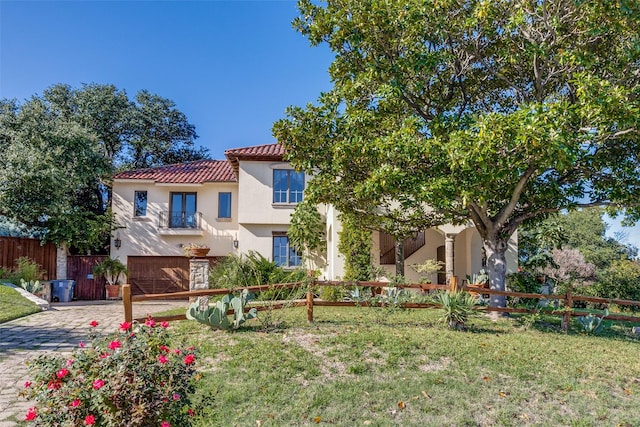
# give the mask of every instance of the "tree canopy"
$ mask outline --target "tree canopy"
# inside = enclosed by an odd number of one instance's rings
[[[515,0],[475,1],[440,0],[391,2],[376,0],[333,0],[320,4],[302,0],[294,26],[314,45],[327,44],[336,55],[329,70],[334,87],[305,108],[289,107],[286,118],[274,124],[274,136],[285,145],[294,166],[315,175],[308,187],[317,201],[334,204],[341,211],[356,213],[390,205],[427,218],[429,223],[473,223],[483,239],[492,289],[504,290],[506,241],[522,223],[538,221],[564,209],[600,205],[623,211],[633,219],[640,217],[640,138],[638,130],[640,101],[640,5],[634,1]],[[504,298],[493,297],[490,305],[504,305]]]
[[[109,210],[110,200],[110,178],[116,169],[157,166],[205,157],[208,151],[194,146],[195,128],[171,101],[145,91],[138,92],[135,101],[130,101],[125,92],[117,89],[112,85],[85,84],[77,90],[60,83],[21,103],[15,100],[0,99],[0,213],[10,220],[40,231],[44,240],[67,244],[82,252],[102,250],[113,226]]]

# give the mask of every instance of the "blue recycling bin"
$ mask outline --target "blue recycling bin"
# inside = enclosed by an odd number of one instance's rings
[[[52,302],[68,302],[72,301],[73,297],[73,293],[75,284],[75,281],[71,280],[51,280],[52,292]]]

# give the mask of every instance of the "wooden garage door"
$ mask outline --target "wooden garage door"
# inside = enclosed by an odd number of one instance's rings
[[[189,258],[182,256],[129,256],[127,261],[128,273],[128,280],[131,285],[131,290],[133,295],[146,294],[169,293],[189,290]],[[221,257],[207,257],[211,265],[214,265]]]
[[[129,256],[127,261],[128,273],[129,271],[128,280],[131,285],[132,295],[175,292],[189,290],[189,259],[183,256],[170,257],[154,256]]]

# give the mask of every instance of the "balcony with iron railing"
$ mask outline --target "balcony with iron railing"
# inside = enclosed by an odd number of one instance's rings
[[[203,235],[202,224],[202,212],[176,211],[161,211],[159,215],[158,226],[158,230],[160,234],[169,235]]]

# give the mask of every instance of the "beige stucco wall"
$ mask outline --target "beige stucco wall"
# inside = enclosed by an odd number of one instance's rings
[[[323,280],[341,280],[344,276],[344,256],[339,252],[338,247],[342,225],[338,218],[338,213],[333,206],[321,206],[321,212],[326,218],[326,225],[327,253],[326,264],[321,268],[322,274],[320,278]]]
[[[211,248],[210,256],[222,256],[235,252],[232,243],[238,232],[238,188],[236,183],[209,183],[201,185],[158,185],[151,182],[138,180],[139,181],[115,181],[113,189],[113,211],[117,222],[122,228],[117,233],[122,241],[122,246],[118,251],[111,242],[111,254],[125,263],[128,255],[183,255],[182,245],[192,242],[206,244]],[[202,213],[201,230],[179,229],[167,230],[158,228],[160,212],[169,210],[170,192],[197,192],[197,211]],[[218,220],[218,192],[232,192],[232,220]],[[147,215],[143,217],[133,217],[133,200],[135,191],[147,191]]]
[[[239,223],[244,224],[289,224],[291,215],[295,208],[295,204],[273,204],[273,169],[292,169],[288,163],[274,162],[242,161],[239,168]]]

